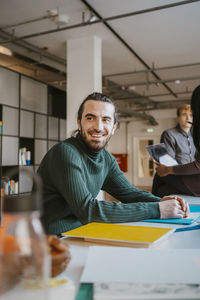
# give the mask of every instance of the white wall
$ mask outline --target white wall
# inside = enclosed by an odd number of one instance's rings
[[[154,139],[154,142],[159,143],[161,134],[164,130],[176,126],[176,109],[170,109],[168,110],[159,110],[148,113],[155,117],[159,124],[158,126],[153,126],[148,123],[148,121],[142,120],[131,121],[127,123],[124,122],[120,123],[120,127],[116,130],[115,134],[110,141],[107,148],[110,152],[117,153],[128,153],[128,171],[125,175],[134,185],[138,185],[138,174],[136,166],[137,166],[139,157],[138,153],[138,149],[134,143],[138,139],[136,138],[141,138]],[[142,182],[144,186],[151,186],[152,181],[147,180]],[[150,127],[153,128],[153,132],[149,134],[146,130]]]

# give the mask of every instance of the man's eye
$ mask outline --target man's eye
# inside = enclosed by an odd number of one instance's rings
[[[93,120],[93,117],[87,117],[87,120]]]
[[[102,120],[106,123],[110,123],[112,121],[108,118],[106,118]]]

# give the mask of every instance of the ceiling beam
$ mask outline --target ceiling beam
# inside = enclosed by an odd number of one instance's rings
[[[200,75],[198,76],[184,77],[180,77],[165,79],[161,80],[163,79],[152,81],[147,81],[149,80],[145,81],[137,82],[126,85],[123,85],[127,88],[133,86],[137,86],[152,85],[167,83],[175,83],[176,80],[180,80],[180,84],[182,80],[183,81],[198,80],[200,79]]]
[[[155,71],[151,70],[151,68],[143,59],[133,48],[117,33],[107,22],[108,21],[103,20],[102,16],[85,0],[79,0],[82,2],[101,20],[102,20],[104,25],[112,32],[115,37],[117,37],[120,42],[134,55],[146,69],[150,71],[153,76],[158,80],[162,80],[161,79],[157,74]],[[163,83],[162,84],[173,96],[177,98],[177,96],[173,91],[167,84]],[[184,0],[183,2],[185,2]]]
[[[79,0],[82,2],[89,8],[89,10],[93,12],[98,16],[99,20],[98,20],[83,22],[69,26],[65,26],[58,28],[57,27],[54,29],[35,33],[18,37],[14,36],[10,39],[1,42],[2,44],[11,43],[15,41],[17,41],[31,38],[44,35],[61,31],[64,31],[77,28],[91,25],[99,23],[103,23],[105,24],[106,22],[114,20],[142,14],[161,10],[184,5],[199,2],[200,0],[189,0],[181,1],[173,3],[167,5],[159,6],[151,8],[141,10],[132,12],[130,13],[122,14],[105,18],[102,18],[87,1],[83,0]]]
[[[198,63],[193,63],[180,65],[176,65],[163,67],[157,68],[151,68],[151,70],[153,70],[157,72],[157,71],[161,71],[173,69],[184,68],[191,67],[200,66],[200,62],[196,62]],[[140,74],[145,73],[145,74],[149,71],[147,70],[140,70],[136,71],[125,72],[109,74],[102,76],[105,78],[109,77],[122,76],[129,75]]]
[[[149,124],[154,126],[158,125],[158,123],[152,115],[147,114],[144,112],[140,112],[126,108],[117,107],[117,109],[119,112],[122,118],[123,117],[133,117],[141,119],[146,120],[150,123]]]
[[[174,3],[169,4],[167,5],[159,6],[142,10],[137,11],[126,14],[122,14],[117,16],[113,16],[108,18],[102,18],[87,1],[83,0],[80,1],[82,2],[100,19],[90,23],[92,22],[84,22],[70,26],[55,29],[37,33],[24,36],[20,37],[16,37],[10,34],[11,38],[0,42],[0,44],[13,43],[17,44],[17,42],[21,42],[25,39],[52,33],[55,32],[72,29],[74,28],[81,27],[94,24],[101,22],[103,22],[106,27],[116,36],[133,55],[147,68],[147,70],[151,72],[157,80],[161,80],[161,79],[156,73],[128,44],[121,37],[106,21],[110,21],[118,19],[132,16],[147,13],[164,9],[166,9],[177,6],[189,4],[200,1],[200,0],[193,0],[181,1]],[[174,97],[178,97],[177,96],[165,82],[162,82],[162,84]],[[38,53],[38,49],[36,49],[35,53]],[[45,56],[44,53],[43,56]]]
[[[46,51],[34,45],[33,44],[26,41],[21,40],[19,41],[13,41],[12,43],[18,46],[28,50],[37,54],[41,57],[44,57],[48,59],[57,63],[65,66],[66,64],[66,60],[61,58]],[[2,30],[0,30],[0,38],[3,38],[4,40],[8,39],[12,39],[12,35]],[[0,44],[2,43],[0,40]]]

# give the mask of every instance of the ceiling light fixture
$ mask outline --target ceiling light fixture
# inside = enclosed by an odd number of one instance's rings
[[[128,90],[134,91],[136,88],[136,86],[132,85],[128,87]]]
[[[69,22],[69,17],[65,14],[61,14],[57,16],[56,20],[56,24],[59,26],[64,26],[68,24]]]
[[[91,14],[89,19],[88,22],[92,22],[91,23],[97,20],[97,16],[93,14]]]
[[[58,10],[47,10],[47,14],[50,16],[51,20],[51,21],[55,22],[57,26],[64,26],[69,23],[69,19],[68,15],[64,14],[59,14]]]
[[[0,54],[9,55],[7,56],[12,56],[13,54],[13,53],[9,48],[2,46],[0,46]]]
[[[177,84],[180,84],[181,82],[181,81],[177,79],[178,80],[175,80],[176,85]]]

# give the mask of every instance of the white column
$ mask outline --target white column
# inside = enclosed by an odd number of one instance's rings
[[[69,40],[67,42],[67,131],[67,137],[70,137],[73,130],[77,129],[76,118],[77,120],[77,112],[81,102],[83,101],[86,96],[93,92],[102,92],[102,77],[101,54],[101,39],[95,36],[92,37]]]

